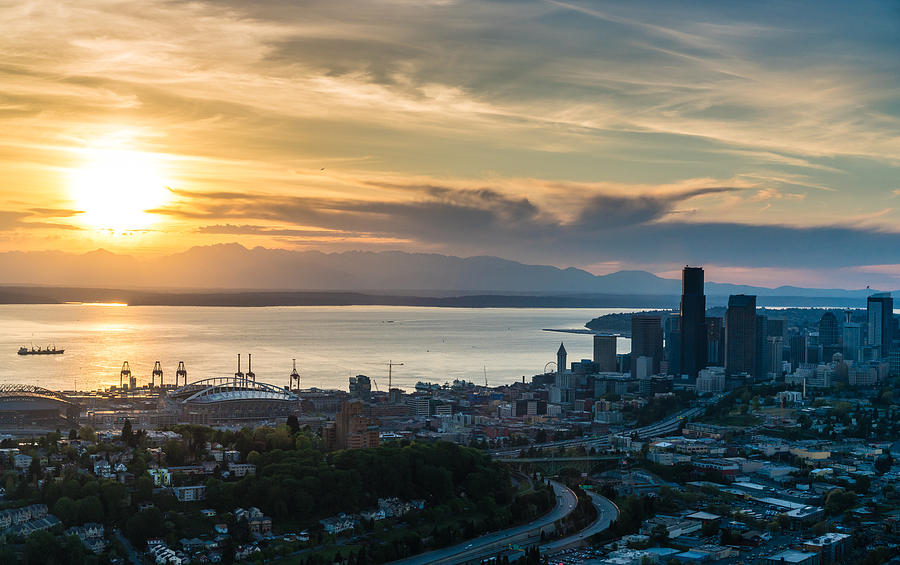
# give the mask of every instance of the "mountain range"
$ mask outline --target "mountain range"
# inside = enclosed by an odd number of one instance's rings
[[[142,258],[100,250],[79,254],[55,251],[0,253],[0,284],[23,286],[55,286],[203,292],[240,291],[340,291],[437,296],[468,294],[609,295],[678,296],[681,290],[680,280],[662,278],[646,271],[621,271],[604,275],[594,275],[582,269],[525,264],[496,257],[478,256],[465,258],[436,254],[407,253],[398,251],[325,253],[317,251],[295,251],[257,247],[249,249],[237,243],[195,247],[183,252],[160,257]],[[823,289],[782,286],[775,288],[707,282],[706,291],[711,298],[743,293],[767,297],[833,298],[854,301],[864,300],[868,290]]]

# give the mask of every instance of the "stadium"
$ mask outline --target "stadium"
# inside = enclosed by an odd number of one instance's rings
[[[63,394],[39,387],[28,385],[5,384],[0,386],[0,426],[18,428],[29,427],[54,428],[64,426],[71,426],[77,423],[80,410],[78,405]]]
[[[254,378],[237,375],[233,377],[213,377],[193,382],[168,392],[167,400],[169,409],[175,411],[180,421],[208,425],[228,425],[282,419],[300,411],[300,398],[288,390],[266,383],[256,382]]]

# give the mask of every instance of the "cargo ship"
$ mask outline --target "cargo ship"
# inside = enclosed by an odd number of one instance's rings
[[[39,347],[36,349],[32,346],[30,349],[23,346],[18,351],[18,355],[54,355],[63,354],[65,350],[63,349],[57,349],[54,345],[43,349]]]

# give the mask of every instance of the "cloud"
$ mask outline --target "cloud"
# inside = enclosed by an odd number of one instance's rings
[[[0,6],[3,97],[0,101],[2,197],[28,196],[2,223],[9,234],[43,230],[76,217],[64,180],[90,147],[107,139],[161,156],[180,202],[157,212],[169,223],[139,246],[161,250],[231,236],[298,244],[394,244],[459,253],[488,251],[521,259],[591,264],[660,260],[661,251],[728,263],[790,263],[783,249],[818,258],[818,250],[795,246],[792,237],[814,248],[815,236],[890,245],[898,211],[883,211],[884,200],[899,193],[883,185],[900,170],[900,43],[895,10],[883,4],[791,4],[760,11],[746,6],[527,0],[508,2],[387,2],[347,6],[336,2],[213,2],[86,0],[74,3],[34,0]],[[821,239],[819,247],[840,249],[842,263],[874,259],[875,249],[853,251],[838,240]]]
[[[42,209],[36,209],[23,212],[19,211],[0,211],[0,231],[33,230],[80,230],[81,228],[69,224],[28,220],[31,218],[51,218],[66,217],[78,214],[80,212],[68,210]]]
[[[486,254],[554,264],[586,264],[606,262],[658,264],[683,263],[709,263],[730,267],[809,268],[828,264],[839,268],[900,259],[900,233],[836,226],[800,227],[784,225],[756,225],[727,222],[688,222],[678,219],[677,208],[690,199],[744,194],[744,187],[710,186],[672,192],[633,195],[590,193],[570,196],[577,215],[559,215],[546,203],[539,205],[526,198],[512,197],[496,189],[471,190],[433,183],[402,187],[409,194],[399,201],[362,200],[227,193],[202,194],[178,191],[182,204],[155,212],[176,217],[230,219],[270,222],[281,227],[269,227],[258,224],[223,224],[200,228],[201,233],[316,238],[327,240],[333,235],[345,238],[367,238],[389,242],[382,248],[392,248],[390,241],[405,241],[422,248],[475,255]],[[759,200],[759,190],[748,196]],[[779,197],[764,193],[768,199]]]

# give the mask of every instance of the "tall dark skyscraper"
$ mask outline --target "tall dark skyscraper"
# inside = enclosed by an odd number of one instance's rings
[[[890,293],[879,293],[868,296],[867,305],[867,345],[880,348],[880,354],[882,358],[887,358],[891,351],[895,325],[893,315],[893,300]]]
[[[668,364],[668,374],[673,375],[681,375],[681,320],[680,312],[670,314],[665,318],[664,327],[665,349],[665,358]]]
[[[831,312],[825,312],[820,319],[818,324],[819,334],[819,344],[825,347],[837,345],[840,341],[840,334],[837,317]]]
[[[785,321],[782,319],[773,319],[769,318],[767,325],[767,337],[781,337],[783,340],[786,336],[785,329]]]
[[[725,325],[726,343],[725,368],[727,377],[744,373],[755,375],[755,363],[757,355],[757,334],[756,295],[730,295],[726,315]]]
[[[725,346],[724,319],[720,317],[707,317],[706,322],[708,339],[707,340],[707,366],[724,366]]]
[[[808,363],[808,354],[809,350],[808,345],[808,340],[806,335],[796,334],[789,337],[789,359],[793,370],[796,370],[800,365]]]
[[[756,333],[755,356],[754,367],[755,369],[754,376],[758,378],[762,378],[766,376],[766,360],[768,356],[768,317],[758,314],[756,322]]]
[[[632,316],[632,338],[631,369],[632,375],[636,374],[637,359],[643,356],[652,358],[653,374],[657,374],[660,369],[660,365],[663,355],[663,344],[661,318],[657,316],[637,314]]]
[[[834,353],[842,352],[841,341],[841,331],[839,326],[837,317],[831,312],[827,312],[822,315],[818,325],[819,333],[819,344],[822,348],[823,356],[826,361],[831,359]]]
[[[595,335],[593,338],[593,360],[596,365],[599,372],[615,372],[617,369],[617,335]]]
[[[708,338],[706,326],[706,305],[704,291],[704,272],[702,268],[686,266],[683,270],[683,277],[681,303],[681,343],[680,368],[681,374],[686,374],[693,378],[697,377],[699,370],[705,368],[707,364],[707,344]]]

